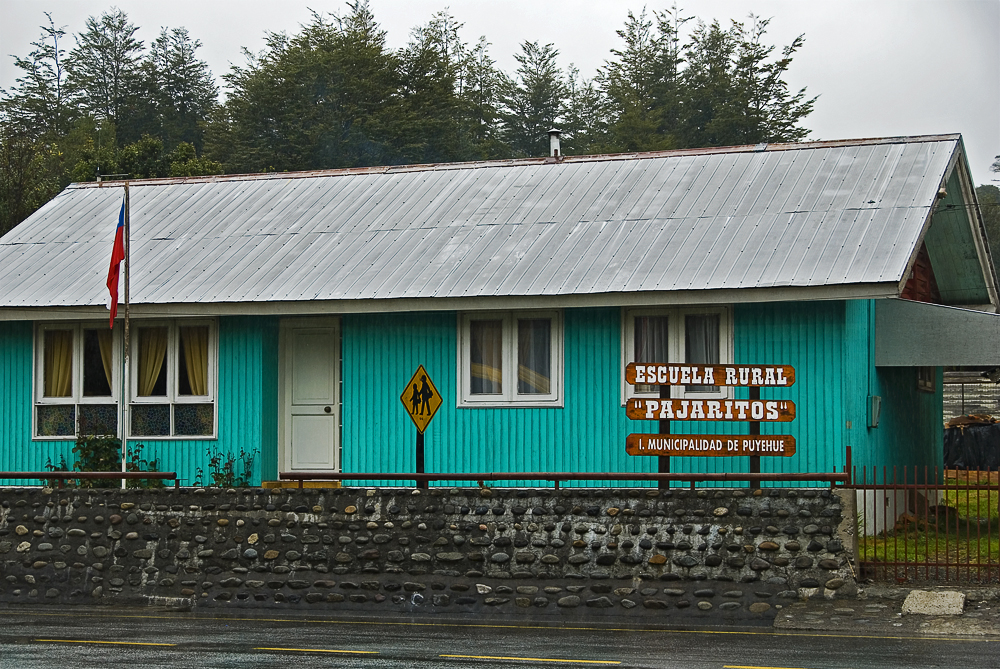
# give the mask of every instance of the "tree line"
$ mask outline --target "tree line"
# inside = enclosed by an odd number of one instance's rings
[[[513,74],[498,69],[485,36],[470,44],[459,35],[463,25],[445,10],[413,30],[405,47],[393,50],[365,0],[354,0],[339,14],[316,14],[295,34],[269,33],[261,53],[244,52],[247,61],[222,75],[226,95],[223,101],[214,75],[197,53],[202,44],[183,28],[164,29],[148,46],[136,38],[138,28],[117,8],[87,19],[83,31],[71,37],[50,15],[30,53],[14,59],[21,76],[10,90],[0,92],[0,233],[10,229],[70,183],[123,173],[134,178],[297,170],[546,156],[548,129],[562,129],[566,155],[797,141],[809,134],[801,124],[817,99],[789,89],[784,77],[804,39],[801,35],[782,48],[766,43],[768,20],[751,15],[746,22],[709,22],[686,16],[677,8],[630,13],[619,31],[620,43],[590,80],[572,66],[561,67],[555,45],[527,41],[520,45]]]

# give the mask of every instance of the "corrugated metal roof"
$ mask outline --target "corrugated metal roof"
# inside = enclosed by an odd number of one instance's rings
[[[132,274],[131,293],[134,305],[515,296],[558,296],[633,292],[895,283],[904,275],[960,136],[943,136],[782,145],[608,156],[302,173],[143,181],[131,183]],[[123,189],[107,183],[73,185],[0,240],[0,308],[104,305],[105,279]]]

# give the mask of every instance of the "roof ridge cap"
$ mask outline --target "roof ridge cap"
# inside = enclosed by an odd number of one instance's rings
[[[549,157],[519,158],[492,160],[376,166],[288,172],[274,172],[155,178],[128,180],[129,186],[167,185],[230,182],[346,176],[366,174],[395,174],[415,172],[549,165],[590,162],[603,162],[738,153],[752,153],[890,144],[953,141],[961,139],[961,133],[946,134],[832,140],[818,140],[807,142],[764,143],[717,147],[709,147],[569,156],[553,159]],[[74,189],[120,187],[126,180],[95,182],[75,182],[66,187]]]

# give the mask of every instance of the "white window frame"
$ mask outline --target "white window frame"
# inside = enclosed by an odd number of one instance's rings
[[[133,435],[132,430],[132,414],[129,410],[127,429],[130,439],[155,440],[217,440],[219,413],[217,398],[218,394],[218,322],[214,319],[177,319],[161,320],[132,320],[130,338],[130,371],[129,398],[130,406],[149,404],[168,404],[170,408],[170,435]],[[183,396],[177,394],[177,375],[179,362],[179,327],[205,326],[209,327],[208,346],[208,396]],[[135,392],[138,385],[138,350],[139,344],[138,329],[148,327],[166,327],[168,331],[166,370],[167,385],[165,396],[140,396]],[[214,406],[213,415],[213,428],[211,435],[174,435],[174,406],[178,404],[210,404]]]
[[[75,410],[75,427],[73,435],[42,435],[38,433],[38,422],[37,407],[44,405],[71,405],[92,404],[96,405],[115,404],[120,412],[121,364],[120,353],[121,349],[120,328],[115,328],[112,332],[112,371],[111,396],[95,397],[87,397],[83,395],[83,368],[84,330],[100,330],[108,327],[107,321],[64,322],[38,322],[35,327],[33,352],[34,398],[32,416],[32,439],[48,441],[61,440],[75,440],[79,431],[79,409]],[[51,330],[68,330],[73,332],[73,362],[71,392],[69,397],[44,397],[44,334]]]
[[[659,391],[647,392],[636,392],[634,385],[625,382],[625,368],[630,362],[634,362],[634,318],[641,316],[664,316],[668,318],[668,360],[650,362],[684,363],[686,330],[685,317],[689,315],[716,315],[720,317],[719,336],[720,364],[732,364],[734,353],[732,308],[728,306],[695,307],[659,308],[623,308],[621,318],[621,402],[624,407],[628,399],[635,397],[659,397]],[[721,385],[717,391],[688,391],[685,386],[670,386],[671,397],[681,399],[732,399],[732,389]]]
[[[564,337],[562,312],[557,310],[539,311],[489,311],[460,313],[458,320],[458,408],[485,407],[538,407],[561,408],[564,402],[564,367],[563,344]],[[517,389],[517,319],[539,319],[550,318],[551,373],[549,394],[518,394]],[[470,324],[472,320],[502,320],[503,362],[504,376],[503,393],[495,395],[471,394],[471,339]]]

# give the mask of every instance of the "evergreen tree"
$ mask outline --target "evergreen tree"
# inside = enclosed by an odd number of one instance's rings
[[[61,43],[66,34],[64,29],[56,27],[51,14],[45,13],[49,25],[41,25],[42,35],[30,45],[36,48],[24,58],[14,56],[15,66],[23,72],[13,89],[0,105],[0,120],[17,127],[19,131],[36,138],[44,136],[52,140],[65,133],[76,114],[74,102],[68,94],[66,83],[66,52]]]
[[[115,126],[119,143],[136,140],[139,134],[131,122],[141,87],[141,66],[143,43],[135,38],[138,27],[128,22],[127,14],[115,8],[99,18],[89,17],[86,22],[86,30],[76,36],[76,47],[69,53],[67,84],[73,93],[79,95],[81,109],[97,118],[109,120]]]
[[[10,230],[59,192],[62,186],[58,177],[58,156],[54,147],[32,137],[22,129],[9,125],[0,125],[0,236]]]
[[[806,99],[804,88],[791,95],[783,76],[792,61],[792,55],[803,45],[804,39],[801,35],[783,49],[779,58],[771,60],[775,47],[761,44],[769,21],[751,16],[751,27],[734,21],[728,30],[724,30],[717,21],[698,25],[685,52],[687,66],[683,74],[683,112],[680,131],[682,145],[689,147],[737,145],[765,142],[787,142],[802,140],[810,132],[797,124],[812,111],[816,98]]]
[[[991,184],[978,185],[975,190],[994,263],[1000,263],[1000,188]]]
[[[392,162],[405,163],[419,163],[461,161],[467,158],[471,150],[467,127],[463,122],[463,101],[458,93],[466,55],[465,48],[458,35],[461,25],[446,10],[436,14],[428,24],[414,29],[409,44],[399,54],[400,68],[400,103],[396,109],[398,114],[389,120],[392,126],[393,144]]]
[[[204,124],[217,103],[218,89],[208,65],[195,56],[202,43],[191,38],[185,28],[164,29],[151,45],[143,64],[143,106],[147,111],[147,129],[161,138],[169,150],[183,142],[190,143],[198,149],[202,148]]]
[[[269,34],[265,51],[258,55],[247,53],[248,61],[244,67],[235,67],[224,77],[230,89],[225,116],[214,124],[209,153],[214,159],[224,159],[228,169],[238,171],[314,169],[384,164],[391,151],[386,142],[390,122],[398,104],[398,59],[385,49],[385,36],[365,2],[353,2],[346,17],[332,16],[332,20],[316,14],[299,35]]]
[[[514,157],[548,156],[548,130],[561,124],[563,119],[567,88],[564,75],[556,63],[558,52],[552,44],[540,45],[536,42],[526,42],[521,45],[521,53],[514,55],[519,64],[515,78],[503,77],[500,84],[502,109],[501,116],[505,141],[509,146]]]
[[[487,159],[506,157],[509,153],[509,148],[504,142],[500,132],[500,91],[502,80],[502,75],[489,54],[489,43],[483,35],[475,46],[467,50],[458,84],[472,149],[470,158]]]
[[[678,106],[678,67],[680,60],[675,20],[678,12],[675,7],[672,13],[656,14],[653,19],[646,16],[645,10],[637,17],[630,11],[623,29],[616,31],[625,44],[623,49],[611,49],[615,58],[606,62],[598,76],[607,97],[611,119],[606,140],[609,151],[639,151],[671,148],[675,143],[672,133],[676,130]]]
[[[563,131],[561,146],[564,155],[583,155],[608,151],[607,144],[608,120],[608,104],[606,96],[593,80],[582,80],[577,69],[571,65],[567,74],[567,95],[563,122],[559,129]]]

